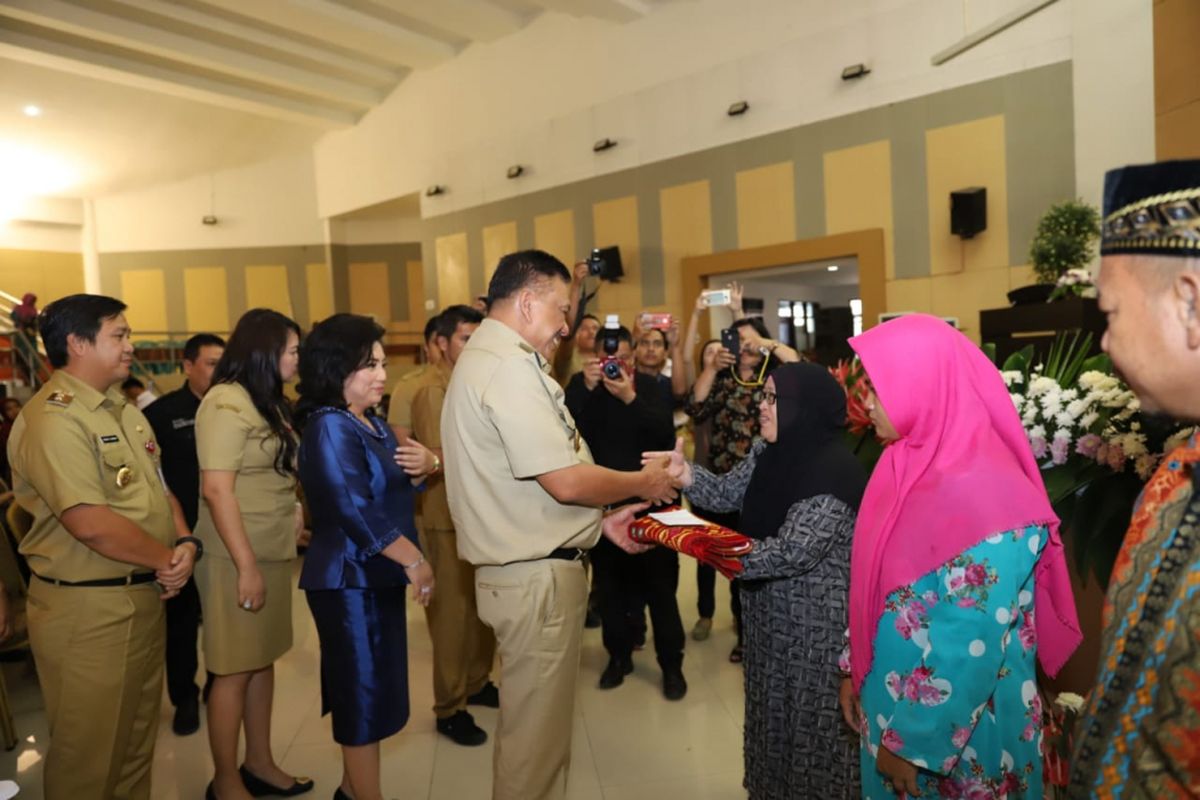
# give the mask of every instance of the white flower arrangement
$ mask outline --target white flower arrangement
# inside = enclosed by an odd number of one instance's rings
[[[1076,296],[1094,298],[1098,295],[1092,273],[1086,268],[1071,268],[1060,275],[1049,298],[1050,302],[1070,296]]]
[[[1195,429],[1190,428],[1176,432],[1166,443],[1162,452],[1150,453],[1146,434],[1137,418],[1141,405],[1132,391],[1117,376],[1097,370],[1083,371],[1074,385],[1064,387],[1054,378],[1042,373],[1043,365],[1038,364],[1027,376],[1019,370],[1006,370],[1001,373],[1015,408],[1021,419],[1035,457],[1044,467],[1061,466],[1076,455],[1119,472],[1132,468],[1142,480],[1148,479],[1164,455],[1187,441]]]

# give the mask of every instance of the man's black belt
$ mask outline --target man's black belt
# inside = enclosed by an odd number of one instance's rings
[[[586,555],[587,550],[576,548],[557,548],[545,557],[545,558],[558,560],[575,561],[582,559]]]
[[[137,585],[147,583],[155,580],[155,573],[149,572],[147,573],[136,573],[120,578],[101,579],[81,581],[68,581],[44,577],[33,573],[40,580],[57,586],[76,587],[107,587]]]

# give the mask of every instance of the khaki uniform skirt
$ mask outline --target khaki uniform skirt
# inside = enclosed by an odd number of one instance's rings
[[[264,607],[256,612],[248,611],[239,606],[237,585],[238,573],[232,559],[207,554],[196,566],[194,575],[201,600],[203,618],[202,637],[206,669],[218,675],[225,675],[258,670],[271,665],[289,650],[293,643],[292,620],[292,563],[288,561],[259,561],[258,566],[263,576],[266,592]]]

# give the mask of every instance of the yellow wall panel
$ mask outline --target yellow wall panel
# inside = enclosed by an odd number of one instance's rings
[[[334,304],[332,280],[332,271],[328,262],[306,264],[305,271],[309,317],[308,324],[309,326],[332,315],[334,311]]]
[[[78,253],[11,249],[0,249],[0,289],[20,298],[28,291],[36,294],[39,309],[62,296],[84,292],[84,285],[82,256]]]
[[[143,269],[121,271],[121,300],[127,304],[125,315],[136,337],[149,335],[154,336],[167,332],[169,328],[167,318],[165,283],[163,271],[159,269]]]
[[[682,297],[680,261],[685,257],[711,254],[713,246],[710,185],[708,179],[661,189],[659,194],[661,217],[661,233],[667,308],[685,320],[695,299]]]
[[[450,305],[470,303],[471,297],[469,279],[468,244],[466,232],[462,232],[435,238],[435,246],[439,308],[444,308]]]
[[[225,267],[189,267],[184,269],[184,293],[187,329],[191,332],[227,332],[231,330],[228,308],[227,274]]]
[[[636,196],[629,196],[593,204],[594,241],[598,247],[620,247],[624,276],[619,283],[605,283],[598,296],[598,307],[606,313],[619,313],[624,324],[631,327],[635,315],[642,310],[642,288],[640,266],[640,250],[638,216],[638,205]]]
[[[259,265],[246,267],[245,274],[246,296],[247,308],[269,307],[292,318],[293,312],[288,281],[287,267],[283,265]]]
[[[886,312],[891,313],[909,312],[932,313],[933,307],[931,281],[930,277],[913,279],[891,280],[886,282]],[[864,326],[876,324],[877,320],[864,320]]]
[[[740,171],[736,175],[737,221],[739,249],[795,241],[795,225],[794,162],[788,161],[753,169]]]
[[[483,293],[486,293],[487,287],[501,257],[517,251],[518,247],[517,225],[515,220],[484,227],[482,230],[484,281]]]
[[[386,327],[390,324],[391,315],[388,265],[384,262],[349,263],[349,278],[350,312],[373,317],[378,323]]]
[[[1009,290],[1010,268],[1004,267],[999,269],[979,270],[931,277],[933,308],[931,312],[938,316],[957,317],[959,329],[975,342],[980,342],[979,315],[980,310],[1008,307],[1006,294]]]
[[[534,233],[535,247],[555,256],[570,268],[580,258],[576,252],[573,211],[569,209],[562,211],[534,216]]]
[[[926,131],[926,155],[931,271],[933,275],[957,273],[966,270],[983,270],[1009,266],[1005,137],[1005,121],[1003,115],[999,115]],[[987,190],[987,229],[971,239],[964,240],[950,233],[949,195],[952,190],[984,186]]]
[[[424,305],[425,298],[424,285],[424,269],[422,261],[414,260],[406,263],[408,287],[409,315],[408,328],[423,331],[424,325],[429,315],[426,311]]]
[[[884,230],[886,261],[886,279],[895,277],[894,234],[890,141],[883,140],[863,145],[824,153],[824,192],[826,223],[826,233],[832,234],[879,228]]]
[[[1033,284],[1037,282],[1036,275],[1031,267],[1027,265],[1011,267],[1009,271],[1009,288],[1010,290]]]

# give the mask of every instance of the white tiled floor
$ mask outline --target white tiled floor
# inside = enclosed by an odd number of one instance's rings
[[[659,800],[681,796],[698,800],[743,800],[741,730],[744,703],[741,668],[726,659],[735,639],[728,607],[728,584],[718,578],[716,622],[712,637],[701,644],[688,639],[684,667],[689,686],[687,698],[674,704],[663,699],[652,644],[635,656],[635,671],[617,690],[597,690],[596,681],[607,660],[598,630],[585,631],[578,689],[569,795],[572,800]],[[485,800],[490,796],[491,742],[479,748],[461,748],[435,733],[432,710],[431,649],[422,612],[409,604],[409,660],[412,715],[404,731],[383,743],[383,775],[385,795],[407,798]],[[285,770],[313,777],[318,785],[310,797],[329,798],[341,778],[340,751],[331,738],[329,717],[320,717],[317,640],[304,598],[297,590],[294,600],[295,647],[277,664],[272,740],[276,755]],[[41,760],[48,736],[32,662],[3,664],[20,742],[14,751],[0,754],[0,778],[14,777],[22,788],[20,798],[41,798]],[[170,730],[172,709],[164,698],[154,765],[154,800],[199,800],[212,773],[205,729],[190,737],[175,737]],[[687,631],[696,620],[694,562],[685,558],[681,560],[680,606]],[[497,712],[472,707],[477,722],[492,735]]]

